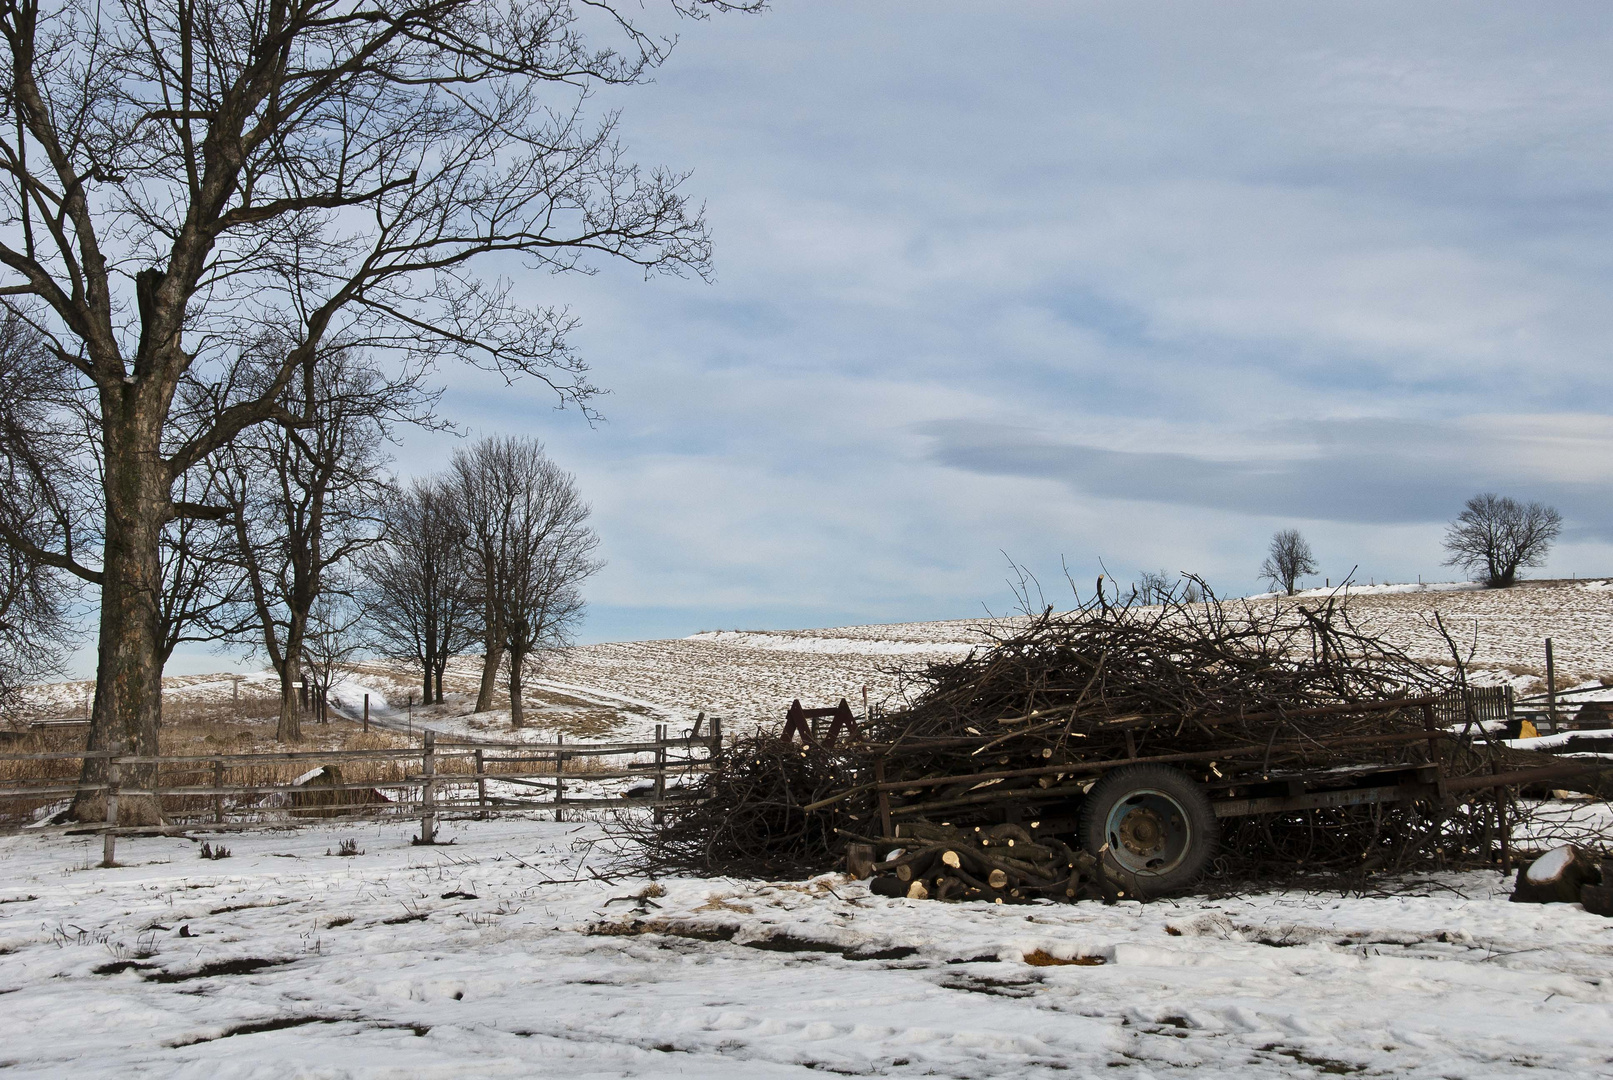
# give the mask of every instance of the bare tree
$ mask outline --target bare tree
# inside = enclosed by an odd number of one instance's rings
[[[637,168],[621,152],[612,113],[590,122],[585,105],[600,87],[641,83],[665,57],[668,39],[639,28],[640,6],[603,0],[449,0],[424,6],[395,1],[260,5],[232,0],[131,0],[101,4],[0,1],[0,302],[43,337],[54,365],[92,402],[102,471],[98,549],[87,554],[67,522],[41,537],[0,514],[0,534],[31,559],[100,586],[99,663],[91,747],[126,738],[140,754],[154,754],[160,717],[161,530],[174,517],[220,511],[175,497],[175,481],[256,424],[301,422],[282,410],[285,390],[320,365],[338,340],[431,362],[449,357],[546,382],[561,400],[585,404],[595,392],[568,341],[569,314],[518,302],[509,283],[476,278],[470,267],[487,255],[556,272],[586,270],[589,256],[625,259],[652,271],[707,273],[709,246],[704,220],[680,191],[681,175]],[[213,410],[182,415],[174,406],[185,383],[204,385]],[[760,4],[705,0],[669,0],[686,15]],[[585,36],[585,26],[606,36],[616,47]]]
[[[483,674],[476,711],[489,710],[500,667],[507,663],[513,725],[524,723],[521,695],[524,663],[532,653],[564,645],[584,610],[577,586],[600,567],[592,558],[598,540],[586,524],[590,511],[578,494],[573,478],[552,462],[536,439],[488,439],[456,453],[450,467],[450,480],[465,528],[475,571],[484,648]]]
[[[362,558],[363,594],[369,640],[382,656],[418,663],[423,673],[423,704],[443,703],[443,674],[449,658],[466,650],[475,641],[479,620],[466,532],[452,493],[441,480],[419,480],[388,496],[384,512],[384,541]]]
[[[1132,588],[1133,594],[1137,602],[1148,605],[1165,603],[1172,599],[1175,584],[1170,574],[1166,571],[1144,571]]]
[[[1463,511],[1448,527],[1443,544],[1449,555],[1444,564],[1462,568],[1490,587],[1508,587],[1514,584],[1519,568],[1540,566],[1545,562],[1552,543],[1560,533],[1563,519],[1557,510],[1538,502],[1522,504],[1509,497],[1484,492],[1468,500]]]
[[[80,537],[82,487],[70,468],[81,447],[73,435],[72,392],[45,351],[40,337],[13,315],[0,317],[0,511],[11,523],[11,531],[0,534],[0,716],[13,711],[22,685],[59,671],[65,648],[77,634],[69,609],[78,594],[69,577],[32,556],[30,549],[63,534]],[[26,536],[28,543],[13,544],[8,536]]]
[[[512,727],[524,725],[523,676],[529,658],[569,647],[586,609],[579,585],[602,566],[591,557],[598,545],[597,536],[585,524],[590,511],[577,495],[571,475],[555,471],[546,476],[537,493],[539,502],[526,517],[525,543],[511,568],[510,591],[506,597],[505,642]]]
[[[177,646],[183,643],[215,642],[239,638],[255,623],[252,614],[244,608],[246,585],[235,542],[235,533],[229,520],[186,515],[172,519],[164,527],[161,538],[162,592],[159,603],[159,644],[161,661],[165,666]],[[198,468],[180,479],[175,491],[182,497],[192,497],[197,504],[226,502],[220,474],[211,468]]]
[[[76,634],[68,609],[70,596],[63,580],[10,545],[0,542],[0,717],[11,718],[20,703],[20,692],[25,685],[61,671],[64,649]]]
[[[392,423],[415,416],[421,392],[415,381],[393,382],[355,353],[347,352],[315,369],[309,399],[306,385],[284,395],[284,408],[298,423],[260,426],[241,436],[225,450],[224,484],[229,487],[236,558],[245,578],[248,610],[255,616],[251,633],[280,677],[281,703],[276,739],[300,741],[299,699],[308,699],[302,669],[310,615],[318,599],[332,588],[331,571],[378,541],[381,525],[381,499],[386,488],[384,443]]]
[[[1275,588],[1283,590],[1289,595],[1293,595],[1298,581],[1303,575],[1316,573],[1317,567],[1311,547],[1296,529],[1283,529],[1273,535],[1268,552],[1260,571],[1261,577],[1271,582]]]
[[[303,643],[306,680],[311,686],[311,697],[318,723],[328,723],[330,692],[342,670],[362,649],[364,641],[360,631],[363,615],[344,590],[328,589],[323,591],[309,612]]]

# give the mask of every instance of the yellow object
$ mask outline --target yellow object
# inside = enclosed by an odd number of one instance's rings
[[[1530,739],[1539,737],[1539,732],[1533,723],[1526,719],[1520,721],[1519,739]]]

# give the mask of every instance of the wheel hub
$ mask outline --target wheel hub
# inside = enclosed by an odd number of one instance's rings
[[[1169,793],[1151,789],[1133,792],[1113,805],[1107,817],[1105,835],[1113,858],[1123,869],[1136,874],[1165,874],[1180,865],[1187,856],[1193,840],[1193,830],[1185,810]]]
[[[1121,824],[1120,833],[1121,842],[1127,850],[1138,856],[1150,857],[1158,853],[1162,846],[1166,830],[1158,814],[1150,808],[1136,808],[1126,815]]]

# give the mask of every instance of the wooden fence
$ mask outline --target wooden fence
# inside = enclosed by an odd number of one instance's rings
[[[1506,726],[1513,720],[1514,694],[1512,686],[1498,686],[1472,686],[1440,695],[1435,704],[1436,715],[1443,726],[1464,725],[1468,723]]]
[[[212,754],[147,757],[123,753],[120,749],[32,753],[0,753],[0,762],[38,763],[37,774],[0,780],[0,808],[23,806],[89,793],[104,799],[104,824],[75,826],[76,831],[96,831],[104,836],[103,865],[113,865],[117,835],[274,828],[339,819],[420,819],[422,844],[434,843],[439,816],[548,811],[561,821],[568,811],[645,808],[659,817],[670,808],[689,804],[669,782],[707,771],[722,752],[721,722],[714,720],[704,735],[699,726],[676,738],[661,724],[650,742],[594,742],[504,743],[450,741],[425,730],[420,746],[391,749]],[[160,810],[161,825],[118,825],[120,799],[152,800]],[[47,773],[85,760],[105,760],[105,779],[97,784]],[[643,782],[625,793],[607,796],[578,794],[578,785],[635,779]],[[283,775],[300,766],[307,770],[292,781]]]

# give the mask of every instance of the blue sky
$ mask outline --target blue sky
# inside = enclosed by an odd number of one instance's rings
[[[716,236],[716,282],[652,279],[609,265],[592,278],[516,275],[529,302],[569,304],[583,323],[575,339],[609,393],[596,428],[529,388],[461,370],[447,372],[443,413],[474,434],[537,434],[592,500],[608,566],[591,585],[586,641],[674,636],[701,630],[964,617],[1009,607],[1004,551],[1062,592],[1061,558],[1088,590],[1101,560],[1123,581],[1144,569],[1193,570],[1227,593],[1253,592],[1264,546],[1275,528],[1299,527],[1331,578],[1440,579],[1442,525],[1481,489],[1553,502],[1567,527],[1545,575],[1613,573],[1613,417],[1609,417],[1613,179],[1612,9],[1604,4],[973,3],[780,0],[768,14],[691,23],[655,83],[597,101],[623,110],[623,134],[637,161],[689,170]],[[404,474],[438,467],[454,440],[415,434],[397,452]]]

